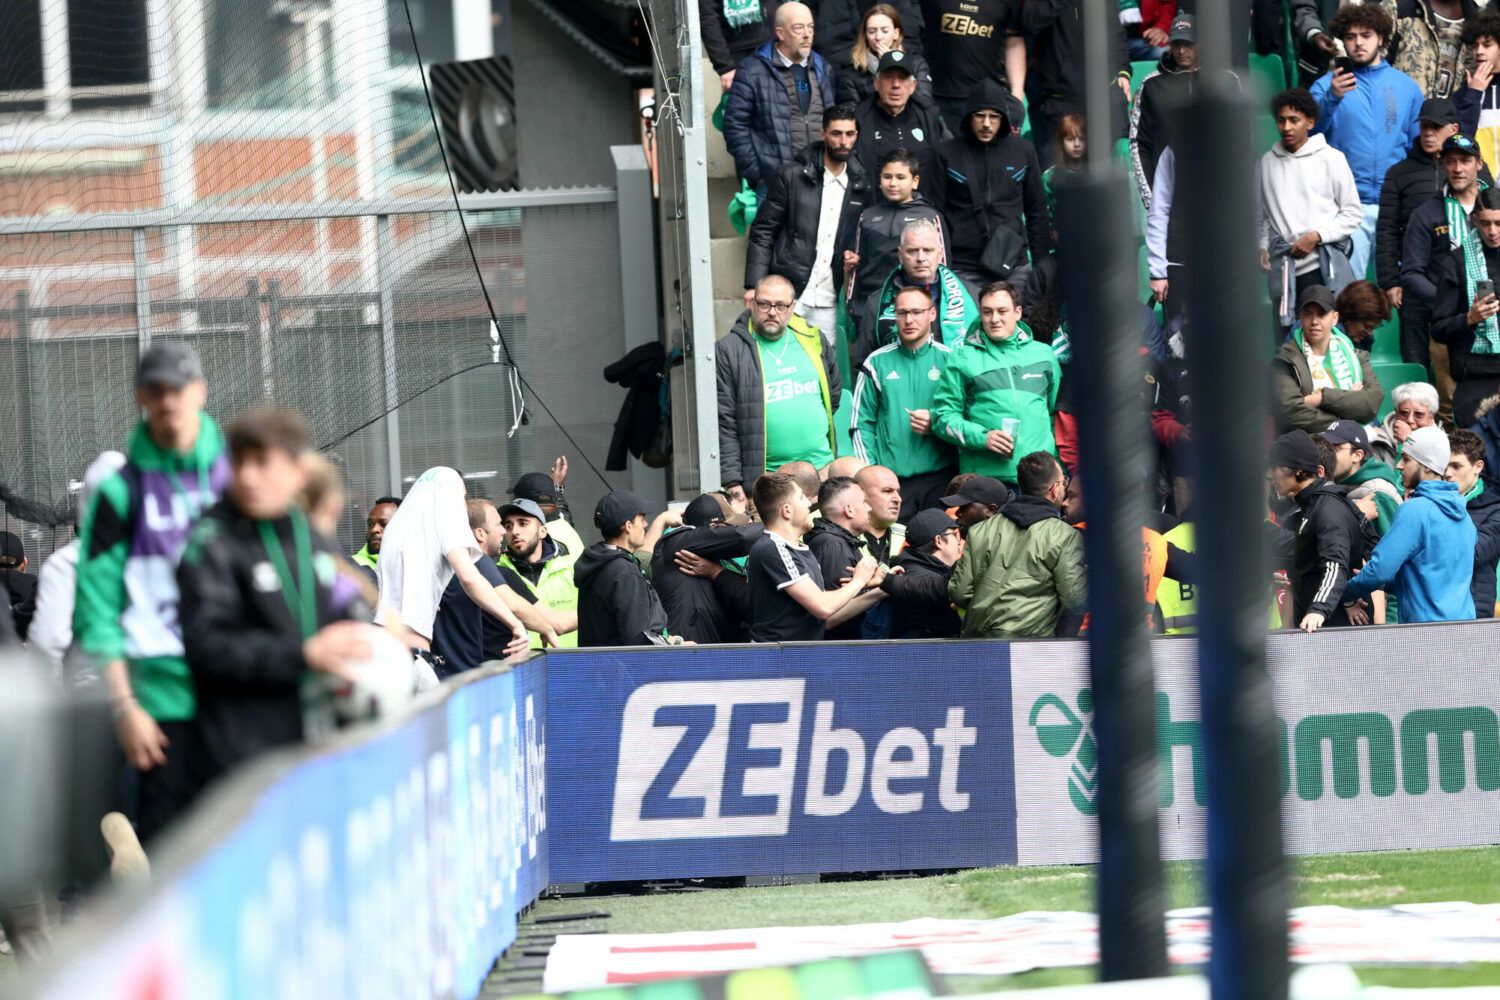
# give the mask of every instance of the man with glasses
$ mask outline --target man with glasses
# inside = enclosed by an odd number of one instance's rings
[[[723,135],[740,177],[755,189],[761,201],[778,169],[821,138],[824,110],[836,105],[833,70],[812,48],[814,33],[813,13],[804,3],[783,3],[775,13],[774,41],[767,41],[739,66],[729,89],[723,117]]]
[[[842,388],[837,361],[816,330],[791,312],[796,297],[791,283],[780,275],[770,275],[758,281],[750,306],[716,348],[721,480],[751,484],[769,468],[774,469],[793,461],[806,461],[819,468],[831,463],[837,452],[833,416]]]
[[[902,501],[901,520],[906,521],[919,510],[937,506],[957,468],[957,456],[952,446],[932,432],[932,401],[951,349],[931,336],[937,313],[930,294],[921,287],[906,287],[896,293],[895,308],[898,342],[873,351],[864,361],[857,379],[853,404],[852,441],[856,456],[866,463],[888,467],[899,478]]]

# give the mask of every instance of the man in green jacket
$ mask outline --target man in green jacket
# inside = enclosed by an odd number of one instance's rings
[[[951,349],[933,339],[932,328],[937,313],[929,292],[920,287],[902,288],[894,300],[899,342],[874,350],[864,361],[857,380],[853,404],[854,416],[851,438],[856,457],[864,463],[887,467],[898,476],[902,500],[901,519],[902,523],[920,510],[936,506],[957,469],[953,446],[932,433],[932,401]]]
[[[159,342],[140,358],[136,382],[136,400],[145,417],[130,437],[127,464],[102,484],[83,516],[73,625],[76,644],[102,668],[126,761],[138,771],[136,825],[140,840],[147,842],[190,803],[199,785],[193,753],[194,688],[185,659],[178,614],[177,565],[192,524],[215,503],[232,478],[221,430],[203,410],[207,390],[200,361],[188,347]]]
[[[898,249],[899,266],[893,270],[882,286],[878,295],[871,296],[867,305],[868,315],[859,325],[859,339],[852,349],[851,360],[857,366],[876,348],[896,342],[895,295],[905,287],[919,287],[927,290],[937,311],[936,340],[950,347],[956,345],[978,317],[975,303],[963,281],[943,263],[942,237],[938,226],[932,219],[916,219],[907,223],[902,232]]]
[[[1377,511],[1376,525],[1379,535],[1384,536],[1404,497],[1396,473],[1389,465],[1372,457],[1367,432],[1363,425],[1351,420],[1338,420],[1319,433],[1334,449],[1336,466],[1329,478],[1338,485],[1351,488],[1369,486]]]
[[[965,615],[962,636],[1013,639],[1053,636],[1062,610],[1078,611],[1086,604],[1086,584],[1082,533],[1062,519],[1061,507],[1069,483],[1055,455],[1040,451],[1028,454],[1016,465],[1020,495],[1002,507],[997,515],[969,529],[966,549],[955,567],[948,588],[949,597]]]
[[[933,429],[938,436],[958,446],[960,471],[993,477],[1011,485],[1016,484],[1018,458],[1036,451],[1058,454],[1052,425],[1062,372],[1050,346],[1037,342],[1021,319],[1022,312],[1015,287],[1003,282],[992,282],[980,294],[980,319],[970,330],[962,345],[952,351],[933,400]]]

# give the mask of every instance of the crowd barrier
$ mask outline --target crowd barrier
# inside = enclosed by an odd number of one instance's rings
[[[227,780],[158,853],[152,887],[119,894],[64,943],[56,968],[27,992],[51,998],[361,997],[474,997],[494,958],[514,941],[517,915],[550,884],[1095,862],[1096,755],[1085,643],[972,641],[558,651],[467,675],[388,723],[350,732],[328,747],[279,753]],[[1280,727],[1287,849],[1301,853],[1500,844],[1500,659],[1493,622],[1271,635],[1268,650]],[[1163,855],[1201,857],[1205,798],[1193,639],[1154,638]]]
[[[123,894],[77,929],[35,994],[51,998],[198,1000],[205,998],[368,998],[474,997],[497,956],[515,940],[517,917],[548,885],[544,751],[547,703],[544,658],[535,656],[514,666],[491,665],[423,699],[391,722],[355,730],[327,747],[278,753],[226,780],[155,855],[152,888]]]

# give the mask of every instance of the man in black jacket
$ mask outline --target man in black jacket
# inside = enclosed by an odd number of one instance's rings
[[[775,16],[782,0],[736,0],[732,4],[721,0],[699,0],[700,30],[704,55],[710,60],[725,92],[731,88],[738,66],[760,46],[771,39]]]
[[[1494,291],[1480,296],[1479,282],[1500,286],[1500,188],[1491,187],[1479,192],[1469,219],[1475,230],[1466,238],[1479,241],[1474,249],[1483,266],[1467,267],[1465,246],[1457,247],[1446,256],[1436,294],[1431,331],[1433,339],[1448,346],[1450,369],[1455,382],[1453,393],[1453,423],[1462,428],[1475,424],[1479,403],[1500,390],[1500,310]]]
[[[1406,158],[1395,164],[1388,170],[1382,185],[1375,245],[1376,281],[1385,292],[1391,306],[1401,310],[1401,354],[1404,362],[1428,365],[1428,327],[1430,323],[1430,303],[1406,300],[1402,279],[1403,247],[1409,223],[1415,212],[1442,190],[1446,182],[1442,151],[1444,142],[1461,131],[1459,116],[1451,100],[1445,99],[1428,99],[1421,105],[1419,138],[1411,147]],[[1480,178],[1489,183],[1488,169],[1480,162]],[[1471,126],[1464,133],[1473,135]]]
[[[604,540],[586,548],[575,567],[575,579],[579,592],[579,647],[680,644],[682,639],[669,635],[667,613],[633,553],[642,548],[647,536],[646,503],[628,491],[614,491],[600,499],[593,519]]]
[[[1454,390],[1450,355],[1432,329],[1439,283],[1450,251],[1473,232],[1469,217],[1480,193],[1479,170],[1483,165],[1476,142],[1460,132],[1443,141],[1441,161],[1446,183],[1412,213],[1407,222],[1401,253],[1402,301],[1402,359],[1410,355],[1414,363],[1431,364],[1442,411],[1448,413]],[[1462,218],[1462,232],[1455,232],[1454,219]]]
[[[745,273],[745,308],[751,308],[756,284],[769,274],[779,274],[791,281],[797,300],[795,311],[823,333],[825,340],[832,341],[836,333],[836,300],[845,272],[835,250],[853,241],[853,229],[871,194],[863,166],[851,159],[857,135],[854,108],[841,105],[824,111],[822,141],[811,145],[772,177],[765,201],[760,204],[748,236]]]
[[[1157,162],[1163,149],[1170,143],[1169,119],[1189,101],[1197,86],[1199,69],[1195,22],[1192,14],[1178,13],[1171,22],[1169,33],[1169,49],[1158,62],[1158,67],[1147,76],[1131,105],[1129,130],[1131,170],[1143,205],[1149,210]]]
[[[1482,479],[1485,469],[1485,444],[1478,434],[1467,430],[1449,431],[1450,461],[1444,478],[1457,485],[1477,533],[1471,589],[1477,619],[1495,618],[1496,600],[1497,563],[1500,559],[1500,495]]]
[[[652,581],[666,611],[671,634],[699,644],[742,641],[740,609],[726,607],[713,583],[725,570],[723,562],[744,559],[763,530],[745,515],[734,511],[721,492],[697,496],[683,511],[683,526],[664,534],[651,556]],[[712,568],[702,574],[685,572],[677,556],[686,551],[711,564]]]
[[[1281,436],[1271,445],[1270,458],[1272,481],[1279,495],[1292,499],[1296,507],[1283,531],[1278,534],[1280,563],[1287,564],[1292,582],[1293,619],[1303,631],[1312,632],[1324,626],[1342,626],[1350,623],[1340,598],[1355,566],[1364,561],[1365,541],[1360,514],[1340,488],[1328,483],[1320,474],[1322,463],[1318,446],[1307,432],[1295,429]]]
[[[1020,104],[996,81],[984,80],[967,101],[960,137],[944,142],[937,151],[939,169],[930,186],[936,207],[948,222],[951,234],[950,267],[974,289],[1002,279],[1023,288],[1031,268],[1028,260],[1041,260],[1050,250],[1050,219],[1040,166],[1034,146],[1012,132]]]
[[[951,638],[958,636],[962,623],[948,595],[948,582],[954,566],[963,552],[964,540],[957,522],[941,509],[927,509],[916,514],[906,527],[906,548],[895,558],[895,565],[901,572],[888,575],[881,583],[892,612],[892,639]]]
[[[353,681],[355,665],[372,654],[370,612],[359,599],[359,587],[337,567],[341,558],[337,545],[312,531],[295,501],[306,480],[299,459],[307,447],[307,428],[298,416],[281,409],[265,409],[245,415],[228,428],[227,442],[235,477],[225,496],[195,524],[178,568],[182,638],[196,696],[194,771],[197,782],[207,783],[255,754],[303,739],[302,683],[310,670]]]
[[[818,505],[822,515],[803,539],[820,567],[824,590],[838,590],[853,574],[853,569],[866,553],[866,542],[863,535],[870,527],[871,510],[862,487],[853,478],[835,477],[823,483],[818,496]],[[860,639],[864,616],[863,612],[837,625],[828,628],[824,637],[834,640]]]
[[[874,93],[855,108],[859,134],[855,149],[856,159],[868,171],[889,153],[904,147],[916,156],[919,163],[918,174],[932,177],[933,153],[938,144],[948,138],[948,133],[935,107],[911,100],[916,90],[916,81],[900,50],[891,50],[882,55],[875,74]]]
[[[1020,17],[1022,27],[1029,37],[1036,68],[1027,78],[1032,135],[1042,159],[1050,161],[1049,147],[1060,119],[1069,113],[1084,113],[1084,8],[1088,6],[1083,0],[1021,0]],[[1117,138],[1125,136],[1126,120],[1125,108],[1130,95],[1131,72],[1124,32],[1118,20],[1111,18],[1109,29],[1109,50],[1112,68],[1116,69],[1114,84],[1120,93],[1111,93],[1112,134]]]

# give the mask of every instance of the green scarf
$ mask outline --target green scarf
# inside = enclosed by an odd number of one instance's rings
[[[1324,361],[1324,368],[1330,375],[1336,388],[1346,391],[1361,381],[1361,366],[1356,349],[1347,336],[1336,331],[1331,335]],[[1295,330],[1293,336],[1298,349],[1306,356],[1307,350],[1302,329],[1299,325]]]
[[[723,0],[723,9],[726,21],[731,28],[738,29],[761,22],[763,18],[761,0]]]
[[[1465,271],[1467,299],[1472,303],[1477,299],[1476,287],[1479,280],[1488,278],[1488,270],[1483,257],[1482,242],[1471,228],[1468,212],[1458,200],[1445,195],[1444,202],[1451,244],[1462,248]],[[1500,323],[1494,315],[1478,324],[1470,354],[1491,355],[1500,353]]]
[[[1142,18],[1139,0],[1118,0],[1118,6],[1119,18],[1122,24],[1136,25],[1142,23]]]

